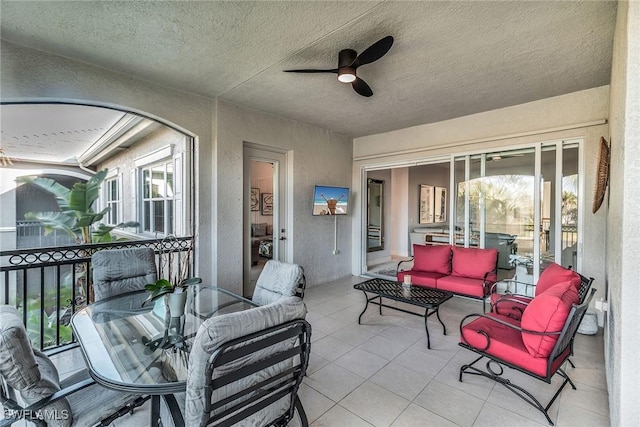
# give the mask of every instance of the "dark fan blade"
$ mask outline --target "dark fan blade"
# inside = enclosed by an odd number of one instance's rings
[[[379,59],[387,53],[393,44],[394,40],[392,36],[387,36],[372,45],[360,54],[356,59],[352,65],[353,68],[356,68],[362,65],[371,63]]]
[[[318,70],[320,69],[299,69],[295,70],[283,70],[284,72],[305,73],[337,73],[339,69]]]
[[[373,95],[372,89],[369,86],[365,81],[359,78],[356,78],[356,79],[352,84],[353,89],[359,94],[366,97],[369,97]]]

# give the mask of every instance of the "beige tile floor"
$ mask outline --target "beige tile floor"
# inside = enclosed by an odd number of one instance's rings
[[[465,376],[463,382],[457,381],[460,366],[473,360],[474,354],[458,346],[458,325],[464,315],[482,310],[479,302],[456,297],[446,302],[440,309],[441,317],[447,328],[447,336],[442,335],[442,328],[435,318],[430,318],[431,350],[427,349],[423,318],[383,308],[383,316],[378,315],[377,307],[371,306],[362,318],[362,325],[357,325],[358,316],[364,307],[364,294],[353,289],[353,285],[367,279],[358,276],[307,288],[305,298],[308,309],[307,319],[313,327],[310,366],[299,393],[311,427],[408,426],[461,426],[465,427],[536,426],[549,425],[542,414],[523,402],[505,388],[484,378]],[[549,412],[557,427],[609,426],[608,398],[604,367],[603,340],[601,334],[593,336],[578,335],[575,343],[574,368],[567,367],[567,372],[576,384],[577,390],[566,387]],[[552,386],[509,369],[506,375],[524,385],[546,403],[556,390]],[[148,424],[148,403],[131,415],[115,420],[113,427],[143,426]],[[66,366],[78,366],[72,361],[64,361]]]
[[[353,277],[309,288],[305,296],[308,312],[307,318],[313,327],[311,362],[300,392],[301,399],[312,427],[329,426],[524,426],[549,425],[542,414],[522,401],[504,387],[483,378],[467,376],[459,383],[458,374],[460,366],[473,360],[475,354],[458,346],[458,325],[464,315],[482,310],[479,301],[455,298],[441,306],[441,317],[447,327],[447,336],[442,335],[442,328],[435,318],[430,318],[431,350],[427,349],[423,318],[384,308],[382,317],[372,305],[362,318],[362,325],[357,325],[358,316],[364,307],[364,294],[351,286],[366,279]],[[609,426],[608,398],[604,367],[603,339],[601,335],[591,336],[577,335],[573,359],[576,368],[566,368],[578,389],[566,388],[549,411],[557,427],[590,426]],[[545,402],[553,395],[557,379],[550,385],[509,369],[507,375],[516,382],[524,384]]]

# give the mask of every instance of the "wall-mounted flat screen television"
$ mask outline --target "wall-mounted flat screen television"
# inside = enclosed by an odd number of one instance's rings
[[[349,195],[349,188],[343,187],[321,186],[316,184],[314,193],[313,212],[313,216],[326,215],[346,215],[348,211]]]

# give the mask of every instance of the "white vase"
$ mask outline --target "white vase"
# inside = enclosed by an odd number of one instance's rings
[[[172,317],[179,317],[183,315],[185,310],[185,306],[187,297],[187,292],[181,292],[179,293],[172,293],[168,294],[168,301],[169,311]]]

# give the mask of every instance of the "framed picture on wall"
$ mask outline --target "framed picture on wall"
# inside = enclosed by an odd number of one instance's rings
[[[250,201],[251,211],[259,211],[260,209],[260,189],[258,188],[251,188]]]
[[[439,187],[435,186],[434,205],[434,221],[437,223],[442,222],[446,222],[446,199],[447,189],[443,187]]]
[[[273,215],[273,194],[271,193],[262,193],[261,196],[261,214],[265,216]]]
[[[420,185],[419,210],[419,224],[434,223],[434,186],[426,185]]]

